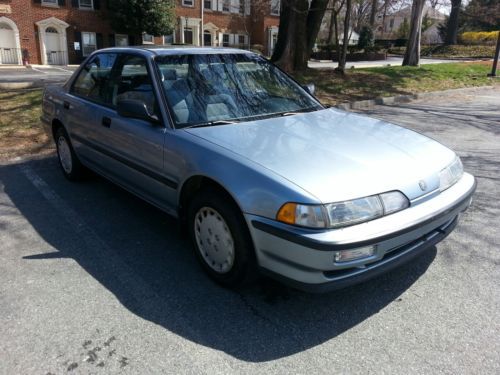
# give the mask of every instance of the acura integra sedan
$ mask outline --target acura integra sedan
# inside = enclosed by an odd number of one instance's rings
[[[200,264],[212,279],[226,286],[235,286],[252,277],[258,270],[297,288],[312,291],[326,291],[367,280],[410,260],[446,237],[456,226],[460,213],[469,207],[476,185],[474,177],[464,171],[459,157],[449,148],[416,132],[376,119],[323,106],[313,95],[313,85],[303,87],[267,60],[248,51],[222,48],[109,48],[92,53],[63,87],[49,87],[44,92],[42,122],[55,141],[62,173],[71,181],[80,179],[87,167],[177,218],[185,225]]]

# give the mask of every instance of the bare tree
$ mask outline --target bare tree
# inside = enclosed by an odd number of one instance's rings
[[[451,0],[451,10],[450,15],[448,19],[446,30],[446,34],[445,43],[447,45],[453,45],[457,44],[457,38],[459,22],[459,16],[461,4],[461,0]]]
[[[426,0],[413,0],[411,16],[410,27],[410,32],[402,65],[405,66],[419,66],[420,54],[421,30],[423,14],[423,7]]]
[[[346,63],[349,38],[350,20],[352,8],[352,0],[346,0],[346,6],[344,22],[343,40],[343,44],[341,50],[340,56],[336,70],[344,74],[345,70]]]

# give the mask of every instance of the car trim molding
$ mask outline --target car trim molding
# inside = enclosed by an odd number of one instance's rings
[[[112,152],[97,144],[74,134],[70,136],[72,138],[88,147],[117,161],[157,181],[162,183],[170,188],[176,190],[178,187],[178,183],[171,179],[142,166]]]

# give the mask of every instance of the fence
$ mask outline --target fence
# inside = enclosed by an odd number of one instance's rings
[[[21,51],[19,48],[0,47],[0,64],[17,64],[21,63],[20,59]]]
[[[66,52],[64,51],[50,51],[46,53],[47,59],[47,64],[52,65],[66,65],[67,63]]]

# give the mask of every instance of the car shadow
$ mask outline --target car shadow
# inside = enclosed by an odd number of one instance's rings
[[[181,236],[177,222],[162,212],[100,177],[94,176],[81,183],[70,183],[63,178],[53,157],[11,165],[0,166],[0,181],[13,206],[26,218],[42,240],[49,244],[52,250],[38,250],[34,248],[22,256],[24,262],[42,262],[60,258],[72,258],[105,288],[111,292],[132,313],[198,344],[221,351],[241,360],[252,362],[262,362],[289,356],[316,346],[334,338],[368,319],[392,303],[398,303],[404,298],[403,293],[424,274],[437,254],[434,246],[412,262],[382,276],[359,285],[328,294],[315,295],[299,292],[266,278],[238,291],[227,290],[212,283],[203,273],[197,264],[188,241]],[[4,220],[9,221],[8,215],[4,215]]]

